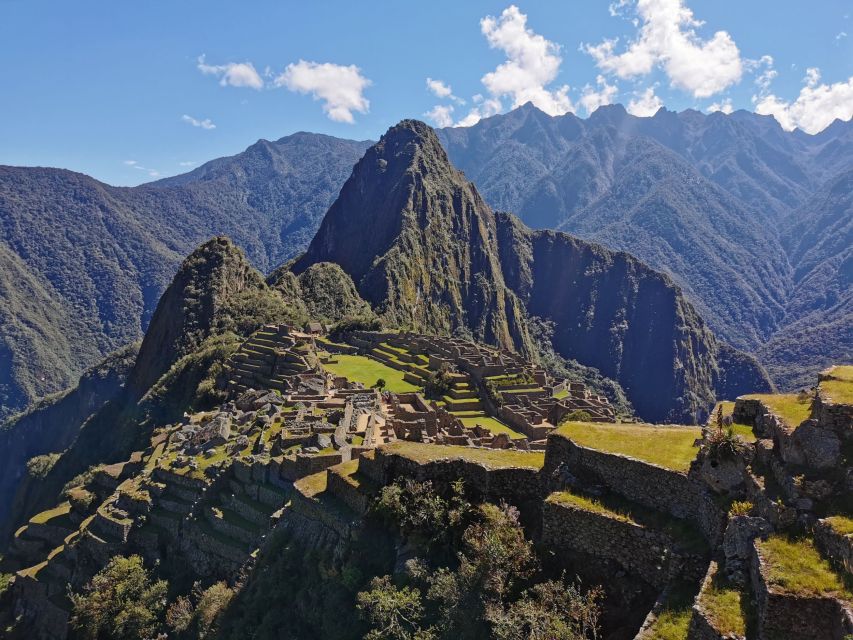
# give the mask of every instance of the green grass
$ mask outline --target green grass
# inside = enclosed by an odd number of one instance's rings
[[[294,482],[294,488],[301,492],[305,496],[310,498],[326,491],[327,485],[327,473],[326,470],[301,478]]]
[[[478,449],[469,447],[431,444],[402,441],[398,441],[381,447],[382,452],[399,455],[422,464],[444,459],[461,459],[495,469],[504,468],[525,468],[539,470],[544,464],[544,452],[528,452],[509,450]]]
[[[33,524],[44,524],[53,519],[68,514],[70,511],[70,502],[64,502],[52,509],[44,511],[33,516],[29,522]]]
[[[393,392],[400,393],[418,391],[419,387],[403,380],[403,372],[392,368],[382,363],[362,355],[339,355],[337,364],[323,364],[324,368],[335,375],[346,377],[350,381],[363,383],[367,388],[374,385],[379,378],[386,380],[386,389]]]
[[[569,393],[568,389],[564,389],[561,391],[556,392],[553,397],[558,399],[562,399],[568,397]]]
[[[853,535],[853,518],[841,515],[826,517],[826,520],[835,532],[841,535]]]
[[[832,376],[834,379],[822,381],[819,386],[821,391],[827,395],[834,403],[847,404],[853,404],[853,365],[838,365],[829,369],[826,373]]]
[[[487,416],[483,417],[459,417],[465,427],[472,427],[478,424],[490,430],[493,434],[506,433],[512,439],[521,439],[527,437],[513,430],[508,426],[494,418]]]
[[[724,417],[732,416],[735,405],[735,401],[718,401],[709,418],[708,424],[714,428],[716,425],[716,418],[719,408],[722,407]],[[732,428],[734,434],[740,436],[747,442],[753,442],[757,440],[751,425],[737,423],[733,423]]]
[[[804,538],[796,539],[777,534],[757,543],[766,564],[766,577],[770,586],[785,592],[806,596],[816,596],[834,594],[853,601],[853,594],[839,575],[825,558],[819,553],[812,540]]]
[[[688,633],[692,612],[692,605],[695,592],[691,585],[675,585],[670,595],[652,626],[649,633],[645,638],[649,640],[689,640]]]
[[[753,399],[761,401],[770,411],[782,419],[789,426],[794,428],[798,426],[805,420],[809,418],[811,411],[811,397],[806,397],[800,398],[799,394],[754,394],[743,397],[747,399]]]
[[[637,524],[631,516],[618,510],[607,507],[601,501],[579,494],[567,491],[562,491],[551,494],[547,499],[550,503],[567,504],[579,508],[583,510],[613,518],[623,522]]]
[[[147,461],[145,467],[145,471],[152,471],[156,465],[157,461],[162,454],[166,444],[165,441],[158,444]]]
[[[569,422],[556,429],[555,433],[569,438],[578,445],[612,453],[621,454],[677,471],[686,471],[698,453],[698,448],[694,446],[694,441],[701,436],[701,429],[697,427],[669,426],[656,426],[645,424],[620,424]]]
[[[722,574],[716,573],[709,588],[701,594],[701,602],[717,630],[722,636],[733,633],[743,637],[746,633],[746,623],[749,607],[749,596],[742,590],[733,585]]]

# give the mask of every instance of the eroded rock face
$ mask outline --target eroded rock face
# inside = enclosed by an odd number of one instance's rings
[[[818,427],[816,420],[809,420],[800,425],[794,433],[794,441],[801,451],[806,463],[811,467],[822,470],[834,468],[840,462],[841,448],[841,443],[837,435],[832,431]]]
[[[708,486],[718,494],[730,495],[734,493],[741,493],[744,485],[744,478],[745,466],[742,460],[735,458],[717,458],[705,455],[700,468],[701,477]]]

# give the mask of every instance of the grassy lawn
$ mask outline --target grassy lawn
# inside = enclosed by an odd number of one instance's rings
[[[570,392],[566,389],[562,389],[564,390],[558,392],[554,394],[554,398],[560,399],[568,397],[569,393]]]
[[[541,469],[544,464],[544,452],[527,452],[511,450],[503,450],[481,449],[459,446],[442,445],[402,441],[398,441],[381,447],[382,451],[404,457],[422,464],[444,459],[461,459],[494,469],[503,468],[525,468],[537,470]]]
[[[645,424],[621,424],[569,422],[557,429],[555,433],[567,437],[579,445],[611,453],[621,454],[677,471],[686,471],[698,452],[698,448],[693,444],[696,439],[701,437],[701,429],[697,427],[669,426],[657,426]]]
[[[637,524],[629,515],[608,507],[603,504],[598,500],[579,494],[566,491],[562,491],[551,494],[547,499],[548,502],[560,504],[566,504],[586,511],[603,515],[628,523]]]
[[[386,380],[386,390],[398,393],[418,391],[419,387],[403,380],[404,373],[365,356],[357,355],[338,355],[336,364],[323,364],[324,368],[335,375],[346,377],[350,381],[363,383],[367,388],[373,386],[379,378]]]
[[[70,502],[64,502],[52,509],[44,511],[33,516],[29,522],[35,524],[44,524],[53,519],[68,514],[70,511]]]
[[[312,498],[321,493],[325,492],[327,487],[327,473],[326,470],[301,478],[294,482],[294,488],[307,497]]]
[[[717,629],[722,635],[733,634],[744,636],[746,632],[746,621],[749,609],[749,596],[742,590],[733,585],[718,572],[712,581],[709,589],[701,594],[701,601]]]
[[[672,591],[657,619],[653,624],[649,634],[645,637],[651,640],[689,640],[688,633],[692,611],[693,598],[695,591],[690,584],[674,586]]]
[[[767,406],[770,411],[784,420],[787,425],[794,428],[798,426],[805,420],[809,418],[811,411],[811,397],[805,397],[801,399],[798,394],[754,394],[743,397],[749,399],[757,399]]]
[[[806,596],[836,594],[848,600],[853,600],[853,594],[830,564],[819,552],[811,539],[795,539],[778,534],[770,537],[765,541],[760,541],[758,545],[767,567],[767,579],[770,586],[785,592]]]
[[[506,433],[512,439],[523,439],[525,436],[513,430],[508,426],[494,418],[487,416],[482,417],[460,417],[461,422],[467,427],[472,427],[478,424],[490,430],[493,434]]]
[[[834,366],[827,372],[836,379],[822,381],[819,386],[821,391],[825,393],[834,403],[847,404],[853,404],[853,365]]]

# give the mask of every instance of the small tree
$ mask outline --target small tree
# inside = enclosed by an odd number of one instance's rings
[[[364,618],[370,623],[372,630],[365,635],[366,640],[427,640],[435,637],[431,631],[422,629],[420,625],[424,614],[424,610],[420,589],[407,587],[397,588],[392,584],[390,576],[375,577],[370,584],[370,590],[358,593],[358,608]]]
[[[115,556],[106,567],[96,574],[86,586],[81,594],[71,593],[72,610],[71,625],[86,640],[105,638],[120,640],[140,640],[155,636],[159,626],[159,622],[166,605],[167,582],[162,580],[153,581],[144,566],[141,556],[135,555],[129,557]]]
[[[378,378],[376,382],[374,383],[373,388],[375,388],[381,391],[385,388],[387,383],[386,382],[384,378]]]

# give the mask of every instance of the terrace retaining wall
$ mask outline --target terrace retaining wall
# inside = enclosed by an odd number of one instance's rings
[[[696,518],[699,511],[701,488],[699,483],[688,477],[687,473],[672,470],[621,455],[603,452],[578,445],[566,437],[558,434],[550,434],[543,472],[548,477],[562,464],[566,465],[572,474],[592,479],[605,485],[608,489],[644,506],[668,513],[679,518]]]
[[[605,560],[614,560],[628,572],[638,576],[651,585],[660,589],[678,576],[697,583],[705,573],[706,563],[700,555],[691,554],[678,550],[676,542],[664,533],[605,514],[585,510],[579,507],[552,499],[544,501],[542,521],[542,544],[557,551],[577,551]]]

